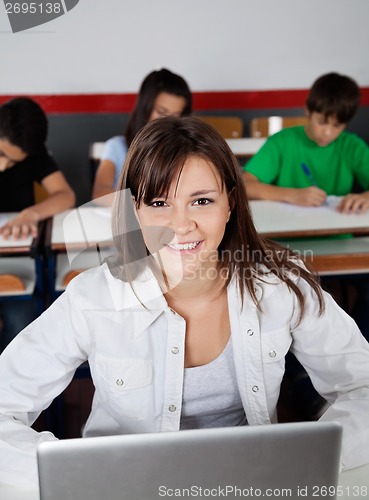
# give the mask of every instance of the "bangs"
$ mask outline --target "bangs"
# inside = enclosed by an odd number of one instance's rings
[[[168,158],[164,162],[162,158],[154,158],[149,164],[140,166],[134,175],[134,181],[128,186],[139,208],[143,204],[149,205],[154,199],[161,198],[167,199],[169,191],[174,181],[175,182],[176,190],[185,164],[188,158],[193,157],[201,158],[214,165],[216,171],[219,176],[221,183],[221,189],[223,190],[225,186],[225,182],[223,178],[222,173],[217,166],[213,164],[212,160],[206,156],[193,153],[188,154],[180,153],[172,158]],[[141,168],[145,172],[145,176],[141,175]]]
[[[199,158],[211,164],[219,177],[221,190],[225,190],[230,194],[239,183],[243,185],[239,165],[226,142],[217,131],[197,118],[187,117],[178,118],[166,117],[149,122],[135,137],[128,151],[118,184],[118,190],[129,189],[138,209],[143,204],[149,205],[153,200],[158,198],[167,199],[172,187],[178,185],[184,165],[189,158]]]
[[[147,205],[157,198],[167,198],[169,190],[175,179],[177,184],[187,158],[182,156],[175,158],[167,162],[161,162],[159,166],[156,161],[152,161],[148,166],[144,166],[143,169],[147,175],[141,177],[140,172],[137,172],[135,178],[141,182],[135,182],[130,185],[131,192],[136,201],[138,207],[140,207],[143,203]]]

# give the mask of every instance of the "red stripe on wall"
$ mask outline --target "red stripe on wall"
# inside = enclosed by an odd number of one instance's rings
[[[113,113],[130,112],[134,106],[136,98],[136,94],[82,94],[80,95],[28,95],[40,104],[46,113]],[[0,96],[0,104],[10,98],[15,96]]]
[[[212,92],[194,93],[193,98],[194,110],[210,110],[214,109],[227,110],[254,109],[303,107],[308,93],[308,90],[284,90],[282,91],[244,91],[222,92]]]
[[[229,110],[284,108],[300,108],[304,106],[308,90],[264,90],[259,91],[237,91],[193,92],[193,107],[195,111]],[[136,99],[136,94],[88,94],[74,95],[29,95],[42,106],[46,113],[119,113],[132,112]],[[361,106],[369,106],[369,87],[361,89]],[[0,104],[13,97],[9,95],[1,95]]]

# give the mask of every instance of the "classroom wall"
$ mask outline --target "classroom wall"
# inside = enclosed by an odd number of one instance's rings
[[[194,90],[224,90],[307,88],[317,75],[333,69],[351,74],[363,86],[369,86],[369,67],[366,56],[369,39],[368,21],[369,3],[365,0],[256,0],[136,0],[128,2],[121,0],[81,0],[71,11],[51,22],[23,32],[12,34],[3,1],[0,5],[0,65],[1,69],[0,94],[19,93],[51,94],[88,93],[116,93],[135,92],[142,76],[156,67],[167,66],[186,76]]]
[[[102,140],[122,132],[135,99],[135,94],[144,76],[154,68],[164,66],[185,76],[195,94],[195,108],[198,112],[239,115],[244,120],[246,136],[251,117],[263,114],[301,114],[307,89],[318,75],[332,70],[352,75],[362,88],[363,105],[351,128],[369,142],[369,69],[366,58],[366,49],[369,45],[369,31],[367,27],[369,4],[366,0],[311,0],[307,1],[283,0],[186,0],[136,0],[130,3],[119,0],[80,0],[72,10],[51,22],[23,32],[12,33],[3,2],[0,3],[0,102],[13,95],[24,94],[35,96],[49,114],[50,124],[49,146],[77,193],[79,204],[88,201],[90,194],[88,148],[91,141]]]

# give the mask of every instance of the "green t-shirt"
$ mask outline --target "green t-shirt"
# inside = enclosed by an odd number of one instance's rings
[[[352,191],[354,180],[358,182],[365,191],[369,189],[369,148],[365,141],[353,134],[345,131],[340,134],[338,138],[326,147],[319,146],[307,137],[303,125],[284,129],[270,137],[256,155],[245,165],[244,170],[253,174],[262,182],[282,187],[303,188],[311,186],[313,182],[304,172],[301,166],[302,162],[307,165],[318,187],[326,191],[328,195],[344,196]]]

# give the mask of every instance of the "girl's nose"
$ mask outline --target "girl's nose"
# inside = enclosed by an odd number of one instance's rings
[[[171,218],[170,224],[170,228],[177,234],[184,235],[193,230],[197,226],[189,210],[185,209],[179,210],[174,210]]]

